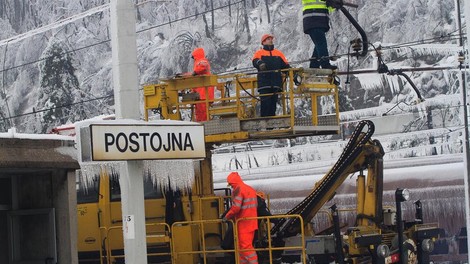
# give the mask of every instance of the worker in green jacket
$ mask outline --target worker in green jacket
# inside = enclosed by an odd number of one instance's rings
[[[315,45],[312,57],[310,61],[310,68],[336,69],[336,66],[330,65],[326,34],[330,30],[329,23],[329,13],[334,9],[327,6],[326,0],[302,0],[303,12],[303,23],[304,33],[309,35]]]

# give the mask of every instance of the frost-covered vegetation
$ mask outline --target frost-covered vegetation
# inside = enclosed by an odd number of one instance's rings
[[[65,25],[29,37],[17,42],[4,42],[0,47],[0,61],[2,86],[0,102],[0,130],[4,131],[11,126],[16,126],[22,132],[37,132],[47,130],[58,122],[65,123],[79,119],[113,112],[111,54],[109,39],[109,11],[105,9]],[[251,55],[260,47],[259,40],[261,35],[268,32],[275,35],[276,47],[283,51],[293,66],[307,66],[307,62],[301,62],[309,57],[313,48],[309,37],[303,33],[300,1],[275,0],[248,0],[244,1],[228,0],[178,0],[174,1],[145,1],[137,5],[139,65],[141,83],[146,83],[181,72],[189,71],[190,65],[190,51],[197,46],[204,47],[211,62],[214,74],[237,69],[251,69]],[[383,57],[389,68],[414,67],[437,65],[457,65],[455,56],[459,49],[456,38],[442,37],[457,32],[455,4],[454,0],[406,1],[357,0],[358,9],[348,9],[368,34],[369,41],[383,47]],[[109,4],[107,0],[53,1],[4,0],[0,4],[0,41],[102,5]],[[346,77],[342,77],[341,98],[341,111],[347,111],[398,104],[410,104],[417,98],[407,83],[396,76],[372,74],[350,76],[350,84],[344,84]],[[72,85],[66,101],[56,102],[55,106],[102,98],[94,101],[73,112],[65,111],[61,117],[55,116],[54,122],[43,122],[45,113],[27,114],[45,108],[43,95],[46,88],[41,86],[41,62],[52,42],[67,53],[67,61],[71,61],[79,86]],[[453,95],[459,92],[458,71],[414,72],[411,77],[427,100],[438,95]],[[331,30],[328,34],[330,53],[339,55],[348,53],[350,40],[359,36],[341,12],[331,14]],[[377,65],[376,53],[372,52],[363,58],[350,57],[350,69],[373,68]],[[347,69],[348,56],[342,55],[337,62],[342,71]],[[428,39],[423,45],[401,44]],[[458,107],[451,115],[458,116]],[[8,116],[27,115],[9,119]],[[357,113],[356,118],[366,117]]]

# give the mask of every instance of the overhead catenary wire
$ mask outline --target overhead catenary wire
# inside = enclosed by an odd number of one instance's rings
[[[451,33],[444,35],[432,38],[416,41],[397,44],[390,46],[383,46],[382,49],[391,49],[416,46],[438,42],[445,40],[446,41],[456,39],[461,35],[455,36]],[[140,33],[187,19],[193,18],[203,14],[211,12],[241,3],[243,2],[243,0],[232,3],[185,17],[150,27],[137,31],[137,33]],[[67,19],[77,19],[82,18],[88,15],[103,11],[107,8],[106,5],[103,5]],[[0,70],[1,73],[14,69],[37,63],[54,56],[49,56],[25,63]],[[63,54],[67,54],[86,49],[109,42],[110,38],[102,41],[64,52]],[[410,71],[441,70],[454,69],[454,67],[430,67],[426,68],[409,68],[401,69],[404,71]],[[357,71],[349,72],[354,74],[369,73],[376,73],[376,70],[361,70]],[[290,62],[293,64],[301,63],[310,61],[312,58]],[[354,55],[354,53],[348,53],[329,56],[330,57],[339,57],[347,55]],[[74,103],[72,105],[95,100],[104,99],[102,97]],[[58,23],[51,25],[53,29],[61,26],[59,22],[65,22],[63,21],[58,21]],[[22,116],[28,114],[28,113],[20,115],[12,116],[5,119],[10,119]],[[42,111],[53,110],[54,108],[41,110]],[[34,114],[41,111],[30,112],[29,114]],[[244,68],[253,70],[251,67]],[[344,74],[346,73],[340,72],[337,74]],[[233,70],[235,71],[239,71],[244,69]],[[59,106],[63,108],[67,106]],[[253,72],[255,75],[257,72]]]
[[[55,22],[50,24],[12,37],[7,39],[0,40],[0,47],[9,43],[11,44],[27,38],[50,30],[73,22],[96,13],[105,11],[105,10],[109,9],[109,3],[89,9],[83,12]],[[455,30],[447,34],[431,38],[387,46],[383,46],[382,49],[389,49],[405,47],[412,45],[420,45],[425,44],[429,41],[442,40],[451,37],[456,37],[455,40],[460,38],[466,34],[458,34],[454,36],[452,35],[459,30]],[[212,8],[205,11],[164,23],[155,25],[135,32],[139,33],[163,26],[173,23],[199,16],[200,15],[229,7],[244,2],[244,0],[241,0],[236,2],[227,4],[216,8]],[[111,41],[108,39],[103,41],[76,49],[65,52],[63,54],[78,51],[82,49],[88,48]],[[6,69],[2,69],[1,72],[36,63],[47,58],[43,58],[38,60],[33,61],[19,65]],[[169,2],[167,1],[146,1],[140,4],[151,2]],[[311,59],[304,60],[298,61],[296,62],[298,63],[310,61]],[[341,55],[334,55],[328,57],[336,57],[350,54],[343,54]],[[374,50],[368,50],[369,52]],[[449,39],[453,40],[454,38]]]
[[[459,126],[454,129],[451,129],[447,127],[443,127],[439,129],[443,129],[442,128],[449,130],[447,131],[442,133],[431,135],[432,137],[437,138],[446,136],[453,133],[459,132],[464,129],[465,129],[465,126]],[[415,147],[409,147],[407,148],[400,148],[392,150],[388,150],[386,154],[390,154],[398,152],[401,152],[405,150],[411,150]],[[423,136],[420,138],[425,138],[430,136],[429,134],[425,134],[423,133],[422,135],[417,135],[419,136]],[[435,147],[435,145],[440,145],[438,144],[429,144],[431,145],[426,145],[426,147]],[[420,131],[424,132],[427,130],[422,130]]]
[[[438,41],[459,40],[461,35],[459,34],[455,34],[455,32],[452,32],[447,34],[431,38],[420,40],[412,41],[398,44],[388,45],[390,46],[384,45],[383,44],[382,49],[392,49],[406,47],[414,46],[433,43]],[[462,35],[463,37],[465,34]]]
[[[417,41],[401,43],[390,46],[382,46],[382,49],[393,49],[397,48],[417,46],[425,44],[430,44],[444,40],[456,40],[460,38],[460,35],[452,35],[456,32],[451,32],[451,33],[444,35]],[[141,33],[156,28],[168,25],[170,24],[188,19],[217,10],[223,9],[244,2],[241,0],[240,1],[217,7],[217,8],[205,10],[205,11],[177,19],[136,31],[136,33]],[[71,17],[63,20],[69,21],[68,23],[72,22],[80,18],[87,17],[83,14],[88,14],[88,15],[103,11],[110,7],[106,4],[89,10],[77,15]],[[49,56],[32,61],[12,66],[8,68],[3,68],[0,72],[3,72],[19,68],[40,62],[53,56]],[[64,52],[64,55],[106,43],[111,41],[110,38],[102,41]],[[252,67],[247,67],[223,72],[219,74],[230,73],[243,73],[245,70],[252,69]],[[346,56],[355,55],[355,53],[348,53],[332,55],[324,58],[336,58]],[[308,62],[313,59],[324,59],[323,57],[321,58],[310,58],[291,62],[291,64],[298,64]],[[57,24],[55,23],[48,25],[49,30],[61,26],[58,20]],[[0,42],[1,43],[10,39],[2,40]],[[369,49],[368,52],[374,51],[373,49]],[[33,35],[27,35],[28,37]]]
[[[46,57],[40,58],[36,60],[13,66],[0,70],[0,73],[8,71],[37,63],[48,59],[59,55],[52,55]],[[110,42],[109,38],[108,40],[105,40],[92,44],[78,48],[72,50],[66,51],[60,54],[60,55],[64,55],[92,47]]]
[[[110,95],[108,96],[100,97],[87,100],[83,101],[76,102],[68,105],[63,105],[56,107],[45,109],[35,111],[22,114],[9,117],[10,118],[2,118],[3,121],[15,118],[34,114],[51,110],[58,108],[68,107],[73,105],[80,104],[92,101],[104,99],[114,97],[114,95]],[[435,68],[429,67],[431,68],[405,68],[400,70],[407,71],[430,71],[435,70],[452,69],[456,69],[456,67],[442,67],[438,68],[434,67]],[[367,72],[361,72],[364,73],[377,73],[377,70],[367,70]],[[448,108],[462,107],[464,106],[460,105],[458,106],[454,106]],[[259,72],[253,72],[250,74],[256,74]],[[347,74],[345,73],[337,73],[340,74]]]
[[[52,110],[89,102],[113,97],[113,95],[110,95],[77,102],[70,104],[44,109],[39,110],[21,114],[12,116],[10,114],[8,118],[2,118],[3,121],[9,120],[10,121],[16,118],[39,113]],[[211,12],[238,4],[243,2],[243,0],[237,2],[222,6],[199,13],[185,17],[166,23],[164,23],[144,29],[137,31],[137,33],[141,33],[158,27],[168,25],[168,24],[199,16],[200,15]],[[7,68],[3,67],[0,73],[4,73],[10,70],[30,65],[43,61],[56,55],[45,57],[36,60]],[[63,52],[61,55],[67,54],[110,42],[110,38],[102,41],[95,43],[82,47],[67,51]],[[110,6],[104,5],[94,9],[91,11],[85,13],[96,13],[98,9],[102,11]],[[53,23],[55,24],[48,25],[47,28],[55,28],[60,26],[64,24],[58,23]],[[29,36],[41,33],[44,28],[41,28],[38,32],[34,32],[31,34]],[[23,39],[26,37],[18,36],[18,39]],[[78,14],[83,16],[79,18],[86,17],[82,14]],[[73,16],[74,19],[79,16]],[[67,18],[68,20],[72,18]]]
[[[2,118],[3,121],[12,119],[24,116],[36,114],[42,112],[53,110],[55,109],[67,107],[79,104],[87,103],[88,102],[110,98],[114,97],[114,95],[108,95],[110,96],[105,96],[77,102],[71,104],[63,105],[62,105],[55,107],[44,109],[34,111],[17,115],[8,117],[9,118]],[[417,68],[409,68],[411,69],[403,69],[401,70],[408,71],[406,70],[413,71],[417,71],[417,69]],[[442,69],[453,69],[456,67],[442,67]],[[464,107],[461,105],[456,106],[448,107],[449,108]],[[434,68],[428,68],[430,69],[425,69],[428,70],[437,70]],[[378,72],[375,70],[371,70],[374,73]],[[257,72],[253,72],[253,74],[257,74]],[[421,69],[418,68],[418,70],[423,70]]]
[[[55,107],[33,111],[5,118],[0,119],[4,121],[6,120],[20,117],[24,116],[31,115],[43,112],[61,108],[69,107],[74,105],[81,104],[93,101],[105,99],[114,97],[114,95],[109,95],[107,96],[106,96],[94,98],[87,100],[80,101],[65,105],[62,105]],[[460,108],[464,106],[459,104],[460,105],[455,106],[451,106],[447,107],[448,109],[453,108]],[[404,102],[400,102],[408,105],[410,105]],[[419,110],[418,110],[418,112],[424,112]]]
[[[62,108],[66,108],[74,105],[83,104],[89,102],[105,99],[114,97],[114,95],[107,95],[109,96],[104,96],[86,100],[84,100],[68,104],[62,105],[61,105],[54,107],[46,108],[25,113],[21,114],[20,114],[6,118],[2,118],[1,120],[3,121],[8,120],[12,120],[10,119],[21,117],[35,114],[53,110]]]
[[[11,113],[8,101],[7,94],[5,86],[6,78],[4,71],[2,74],[2,96],[5,102],[6,107],[7,109],[8,117],[11,117]],[[5,67],[6,60],[6,56],[8,45],[6,45],[5,48],[3,59],[3,67]],[[13,120],[10,119],[9,122],[10,124],[8,125],[13,126]]]
[[[218,8],[209,9],[200,13],[197,13],[193,15],[188,16],[171,21],[157,25],[151,26],[147,28],[136,31],[136,33],[140,33],[157,28],[163,26],[168,25],[172,23],[181,21],[199,16],[203,14],[209,13],[214,11],[226,8],[240,3],[244,2],[244,0],[240,0],[240,1],[217,7]]]
[[[383,112],[382,116],[395,116],[393,115],[388,115],[388,113],[392,111],[394,108],[398,108],[399,109],[403,112],[406,112],[406,110],[399,107],[400,104],[404,104],[409,107],[413,107],[415,105],[407,103],[403,101],[401,101],[393,105],[393,107],[392,107],[384,113]],[[463,105],[459,104],[458,105],[450,106],[448,106],[443,109],[439,108],[433,109],[434,110],[447,110],[457,108],[463,108]],[[417,110],[413,112],[427,114],[427,111],[425,110]],[[435,116],[438,116],[438,114],[432,114],[433,118]]]
[[[156,28],[163,26],[169,25],[169,24],[181,21],[202,15],[203,14],[209,13],[213,11],[218,10],[244,2],[241,0],[240,1],[225,5],[212,9],[205,10],[205,11],[184,17],[168,22],[152,26],[151,27],[136,31],[136,33],[140,33]],[[37,63],[46,60],[57,55],[53,55],[51,56],[45,57],[35,60],[17,65],[11,66],[10,67],[1,69],[0,73],[19,68]],[[107,43],[111,41],[110,39],[106,39],[95,43],[74,49],[63,52],[61,55],[63,55],[90,48],[99,45]]]
[[[105,10],[109,9],[109,3],[103,5],[92,8],[86,11],[60,20],[52,23],[32,30],[6,39],[0,40],[0,47],[8,44],[12,44],[33,36],[49,31],[49,30],[57,28],[73,22],[96,13],[105,11]]]
[[[447,37],[447,35],[443,36],[440,36],[423,40],[411,42],[407,42],[403,44],[397,44],[394,46],[382,46],[382,50],[386,50],[402,48],[408,48],[421,45],[428,44],[433,44],[442,41],[442,39]],[[336,59],[345,56],[354,56],[358,53],[349,51],[346,53],[336,54],[328,56],[317,58],[312,57],[307,59],[303,59],[289,62],[292,65],[301,64],[306,62],[310,62],[311,60],[332,59]],[[239,73],[245,73],[248,71],[252,71],[254,67],[245,67],[243,68],[237,68],[218,73],[223,75]],[[452,38],[448,38],[445,40],[455,40],[460,39],[458,35],[453,36],[452,34]],[[372,52],[376,50],[373,49],[369,49],[368,52]],[[353,73],[358,74],[364,73],[362,72]],[[341,72],[341,75],[346,74],[343,72]],[[374,72],[363,72],[365,73],[372,73]]]

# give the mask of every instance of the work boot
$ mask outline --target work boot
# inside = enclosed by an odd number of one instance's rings
[[[334,65],[329,64],[321,67],[324,69],[338,70],[336,69],[339,68],[335,65]]]

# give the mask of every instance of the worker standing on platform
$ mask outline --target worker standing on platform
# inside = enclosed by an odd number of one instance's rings
[[[192,76],[201,75],[206,75],[211,74],[210,70],[210,66],[209,62],[205,56],[205,52],[203,48],[196,48],[192,53],[192,58],[194,61]],[[199,94],[199,100],[206,100],[207,96],[209,100],[214,100],[214,87],[199,87],[192,90]],[[196,103],[195,106],[195,116],[197,122],[207,121],[207,110],[206,103]],[[207,88],[208,95],[206,95],[206,90]]]
[[[337,67],[330,64],[329,55],[326,37],[326,32],[330,30],[329,23],[329,13],[334,10],[332,7],[328,7],[325,0],[302,0],[303,12],[303,25],[304,33],[310,36],[315,46],[312,57],[310,61],[310,68],[317,68],[332,69],[336,69]]]
[[[236,222],[239,219],[244,218],[257,217],[257,198],[256,191],[251,187],[245,184],[237,172],[233,172],[228,175],[227,180],[228,184],[233,188],[232,197],[232,206],[223,218],[224,222],[232,219]],[[258,258],[253,246],[253,241],[255,233],[258,228],[258,223],[257,219],[249,219],[247,220],[242,220],[238,221],[237,229],[238,231],[238,246],[240,263],[258,264]]]
[[[282,74],[280,70],[290,68],[290,67],[284,55],[281,51],[274,49],[274,41],[273,43],[274,36],[269,34],[262,35],[261,42],[263,48],[257,51],[254,55],[252,61],[254,67],[258,69],[258,76],[257,80],[258,86],[258,91],[260,95],[261,107],[261,117],[270,116],[275,116],[276,106],[278,99],[278,92],[282,91],[283,85]]]

